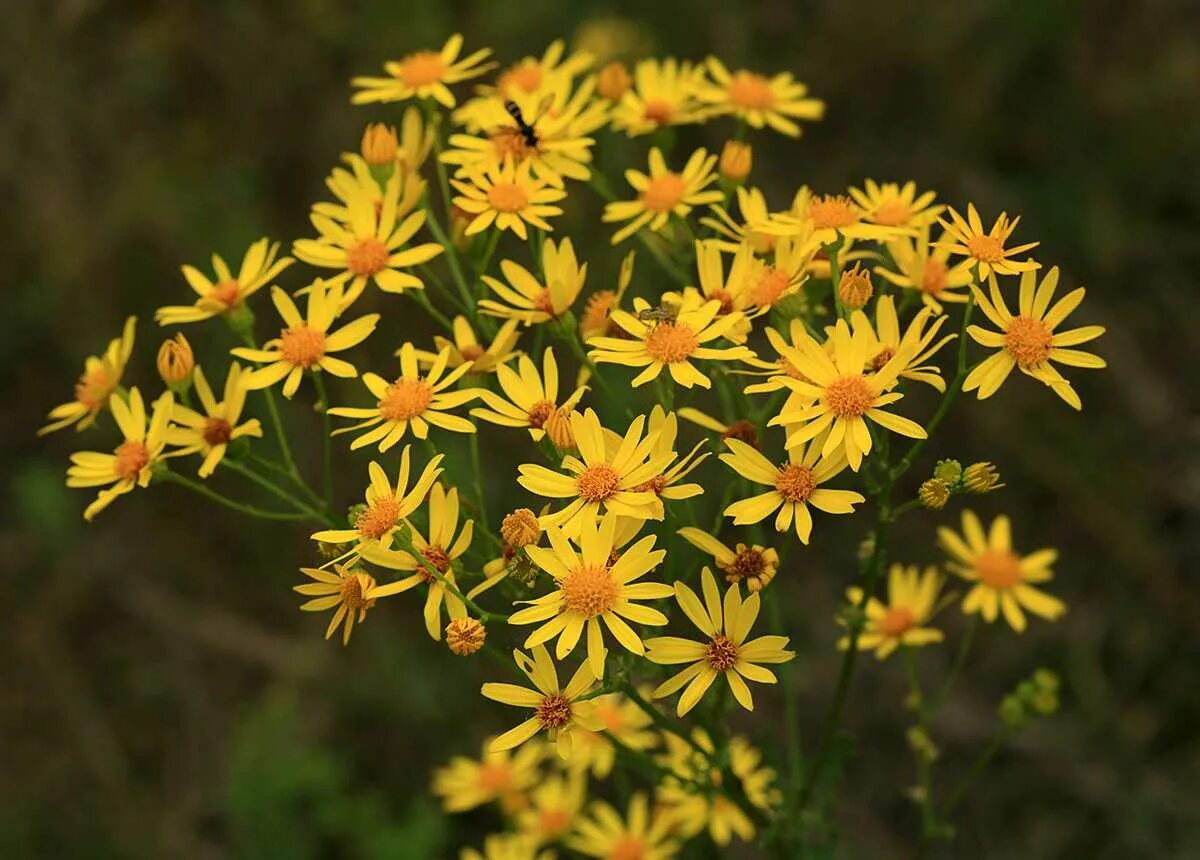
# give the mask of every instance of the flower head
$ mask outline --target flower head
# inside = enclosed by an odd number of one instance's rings
[[[310,612],[323,611],[337,607],[326,630],[325,638],[330,639],[338,627],[342,627],[342,644],[347,646],[355,626],[363,622],[369,609],[373,608],[377,599],[396,593],[394,588],[387,586],[379,586],[371,575],[356,566],[335,564],[332,571],[316,568],[301,568],[301,572],[313,581],[292,587],[294,591],[311,598],[300,606],[301,610]]]
[[[439,51],[422,50],[408,55],[399,60],[385,63],[384,68],[388,77],[356,77],[350,83],[360,91],[353,93],[352,104],[363,104],[378,102],[386,103],[417,98],[432,98],[447,108],[453,108],[457,101],[447,86],[482,75],[496,64],[484,62],[491,53],[490,49],[481,49],[463,58],[459,58],[463,40],[461,34],[453,34]]]
[[[471,410],[471,416],[502,426],[527,428],[532,439],[539,442],[546,434],[545,427],[549,419],[561,409],[572,410],[586,390],[586,386],[579,386],[562,404],[558,403],[559,377],[557,364],[552,348],[548,347],[544,353],[541,376],[532,359],[524,355],[518,358],[516,371],[507,366],[498,366],[496,376],[505,397],[500,396],[489,390],[482,390],[480,395],[487,408],[478,407]]]
[[[245,373],[237,363],[232,362],[227,373],[222,400],[217,402],[201,367],[196,366],[194,372],[195,391],[205,413],[200,413],[181,404],[174,405],[172,416],[173,425],[166,430],[166,444],[178,447],[167,456],[182,456],[198,453],[204,457],[198,473],[203,478],[210,476],[224,457],[230,442],[243,437],[261,438],[263,432],[258,418],[241,422],[241,414],[246,400]]]
[[[902,236],[889,240],[886,244],[896,270],[880,265],[875,267],[874,273],[902,289],[916,290],[923,303],[937,313],[942,312],[942,302],[961,303],[967,300],[967,288],[973,281],[972,269],[973,263],[969,258],[952,265],[948,262],[951,249],[940,243],[930,243],[930,224],[921,225],[919,236],[914,237]]]
[[[165,306],[156,311],[155,318],[162,326],[202,321],[241,308],[247,298],[269,283],[295,261],[290,257],[277,258],[280,243],[272,243],[266,238],[261,238],[246,250],[236,277],[223,258],[214,253],[211,260],[215,278],[211,280],[194,267],[186,264],[182,268],[183,277],[199,296],[193,305]]]
[[[579,822],[567,843],[573,850],[590,857],[603,858],[607,860],[668,860],[676,856],[679,846],[672,837],[673,821],[662,814],[652,814],[645,793],[634,793],[630,802],[627,816],[623,819],[619,813],[604,801],[594,801],[589,815]]]
[[[542,268],[544,281],[540,281],[526,268],[510,260],[501,260],[500,267],[507,283],[487,275],[482,276],[483,281],[501,301],[485,299],[479,301],[479,310],[490,316],[517,320],[527,326],[546,322],[559,318],[569,311],[581,292],[587,277],[588,265],[579,261],[570,238],[557,243],[547,237],[542,248]]]
[[[937,570],[931,566],[922,572],[914,565],[893,564],[889,570],[886,603],[873,596],[865,601],[866,624],[858,639],[858,648],[865,650],[874,650],[877,658],[884,659],[900,646],[917,647],[943,641],[942,631],[925,626],[933,616],[942,580]],[[847,598],[853,606],[863,606],[863,591],[856,586],[847,590]],[[849,647],[849,637],[843,637],[837,645],[843,650]]]
[[[435,351],[417,350],[419,366],[430,367],[435,363],[441,350],[450,349],[447,367],[452,370],[464,363],[471,363],[471,373],[491,373],[518,354],[513,350],[519,337],[516,320],[510,320],[503,324],[493,337],[491,344],[486,347],[479,342],[466,316],[457,315],[452,322],[453,341],[439,335],[434,335]]]
[[[704,190],[718,178],[714,171],[717,155],[710,155],[703,149],[696,150],[679,173],[669,169],[660,149],[655,147],[649,153],[649,174],[630,169],[626,173],[626,179],[638,194],[635,200],[607,203],[602,220],[607,223],[626,221],[630,222],[613,234],[612,243],[616,245],[644,227],[656,232],[661,230],[673,216],[686,219],[693,207],[718,201],[724,196],[718,189]]]
[[[587,783],[582,773],[576,770],[550,776],[531,790],[529,797],[530,803],[517,814],[515,823],[519,833],[531,840],[535,845],[558,842],[569,834],[579,817],[586,799]],[[579,744],[579,737],[585,730],[578,728],[573,731],[576,736],[572,753]]]
[[[863,189],[850,188],[850,195],[862,210],[867,221],[885,226],[923,227],[934,220],[944,207],[933,203],[937,194],[932,191],[926,191],[918,195],[915,182],[909,181],[902,186],[894,182],[878,183],[868,177]]]
[[[668,59],[644,59],[635,66],[632,84],[621,96],[613,112],[612,123],[614,129],[622,130],[632,137],[652,132],[662,127],[703,122],[710,112],[700,100],[700,93],[705,81],[705,67],[690,62]]]
[[[686,527],[679,530],[678,534],[694,546],[710,555],[729,583],[745,583],[750,593],[757,593],[767,586],[775,577],[780,561],[778,553],[774,548],[739,543],[732,549],[712,535],[694,527]]]
[[[786,72],[769,77],[743,68],[731,73],[715,56],[707,58],[707,67],[713,82],[707,82],[699,89],[699,98],[719,113],[735,115],[757,130],[767,126],[790,137],[799,137],[802,129],[795,119],[818,120],[824,116],[825,104],[822,100],[808,98],[808,88]]]
[[[108,405],[112,396],[117,390],[134,346],[136,318],[132,316],[126,319],[121,336],[112,339],[102,356],[87,356],[84,369],[75,386],[74,399],[53,408],[47,416],[50,422],[38,430],[38,436],[44,435],[74,424],[80,431],[92,426],[101,411]]]
[[[539,765],[545,752],[544,746],[534,743],[525,745],[516,751],[491,749],[490,740],[485,742],[479,760],[457,755],[445,766],[435,771],[433,779],[433,793],[443,799],[443,809],[447,812],[463,812],[495,801],[508,813],[524,805],[524,794],[538,784],[540,777]]]
[[[1036,270],[1041,265],[1030,258],[1020,263],[1010,258],[1038,246],[1037,242],[1006,248],[1005,244],[1019,224],[1020,216],[1010,220],[1004,212],[999,215],[990,230],[985,231],[979,215],[973,204],[969,204],[965,220],[954,208],[948,209],[950,220],[938,218],[945,231],[938,245],[967,258],[977,270],[980,281],[994,272],[1001,275],[1010,275]]]
[[[451,183],[461,194],[453,199],[455,205],[473,217],[465,229],[465,235],[471,236],[494,225],[499,230],[511,230],[523,240],[528,238],[527,224],[548,232],[554,228],[544,219],[562,214],[562,209],[552,204],[564,198],[566,192],[553,187],[531,174],[532,161],[516,162],[510,155],[502,162],[471,173],[466,180],[452,179]]]
[[[937,339],[937,334],[947,318],[940,315],[930,323],[930,313],[920,312],[915,316],[906,330],[902,332],[893,296],[883,295],[876,301],[874,325],[861,309],[851,313],[850,324],[854,336],[862,338],[866,345],[868,358],[865,370],[873,371],[882,368],[892,357],[903,350],[908,357],[906,364],[899,370],[898,379],[907,379],[929,385],[939,392],[944,392],[946,387],[939,366],[927,363],[939,350],[956,337],[953,333]]]

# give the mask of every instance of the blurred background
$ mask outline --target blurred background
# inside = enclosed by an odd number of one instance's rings
[[[252,524],[166,487],[124,498],[87,528],[79,515],[89,496],[62,486],[67,455],[82,443],[71,431],[36,440],[45,411],[69,397],[85,356],[100,351],[130,312],[141,318],[130,380],[156,390],[154,308],[187,299],[178,265],[237,255],[261,234],[285,241],[310,234],[306,215],[339,151],[355,148],[365,121],[399,117],[399,109],[351,108],[347,79],[459,31],[507,63],[578,35],[585,22],[617,16],[631,29],[636,54],[719,55],[730,67],[794,71],[830,108],[800,141],[756,137],[754,179],[779,207],[800,181],[830,192],[864,180],[915,180],[951,204],[1022,213],[1020,240],[1041,240],[1038,257],[1090,292],[1075,320],[1109,327],[1098,347],[1111,369],[1073,374],[1086,408],[1077,416],[1038,385],[1015,378],[993,399],[957,411],[935,454],[997,463],[1009,487],[974,506],[987,515],[1010,510],[1019,548],[1060,547],[1055,590],[1071,608],[1060,624],[1035,623],[1023,636],[987,629],[956,697],[937,727],[946,779],[958,775],[990,731],[998,698],[1040,664],[1064,675],[1063,708],[1004,752],[962,811],[959,840],[943,856],[1154,858],[1200,857],[1200,594],[1195,575],[1200,547],[1200,351],[1194,327],[1200,324],[1200,6],[1175,2],[719,2],[335,2],[23,0],[7,4],[0,36],[0,164],[5,300],[0,362],[5,618],[0,630],[0,856],[105,858],[450,857],[494,823],[484,813],[446,820],[427,791],[430,771],[452,753],[476,754],[482,736],[507,726],[508,715],[475,694],[485,663],[457,663],[424,636],[416,606],[378,610],[346,650],[321,640],[321,622],[298,612],[290,588],[311,556],[305,528]],[[903,736],[902,667],[865,660],[852,692],[850,724],[858,739],[838,813],[843,857],[908,857],[918,822],[904,791],[913,775]],[[832,614],[846,582],[846,562],[798,552],[780,578],[799,651],[803,732],[811,742],[835,679]],[[936,562],[932,531],[947,515],[912,514],[896,552],[911,561]],[[767,696],[746,731],[767,745],[781,717],[777,697]],[[188,328],[202,356],[219,356],[228,345]],[[695,140],[718,149],[728,124],[696,130]],[[498,453],[493,481],[509,480],[517,453]],[[600,206],[583,187],[576,221],[595,217]],[[346,503],[362,492],[356,477],[338,488]],[[311,437],[298,453],[313,465]]]

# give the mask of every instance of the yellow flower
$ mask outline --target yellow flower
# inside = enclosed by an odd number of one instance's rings
[[[579,335],[585,343],[594,336],[610,334],[612,327],[611,312],[619,307],[633,276],[636,255],[636,251],[631,251],[623,258],[618,275],[617,290],[601,290],[589,295],[579,321]]]
[[[237,363],[232,362],[227,373],[222,400],[217,402],[200,366],[195,366],[193,379],[197,396],[204,411],[204,415],[181,404],[174,405],[172,420],[177,426],[168,427],[165,438],[168,445],[179,447],[168,455],[173,457],[199,453],[204,457],[198,473],[203,479],[212,474],[225,455],[229,442],[242,437],[262,438],[263,432],[258,418],[239,423],[246,399],[245,374]]]
[[[986,537],[978,517],[970,509],[962,513],[962,537],[946,526],[938,529],[938,544],[954,559],[945,566],[955,574],[974,584],[963,600],[963,612],[969,614],[980,612],[986,621],[993,622],[1001,611],[1007,623],[1017,632],[1023,631],[1026,625],[1025,610],[1048,620],[1057,620],[1066,610],[1064,603],[1033,586],[1053,579],[1051,568],[1059,553],[1052,549],[1042,549],[1022,558],[1012,548],[1010,518],[1002,515],[994,520]]]
[[[267,238],[260,238],[245,253],[236,278],[226,263],[218,254],[211,257],[215,280],[210,280],[194,267],[189,265],[182,266],[183,276],[199,297],[193,305],[168,306],[157,309],[155,316],[160,325],[178,324],[202,321],[241,307],[247,298],[266,285],[295,261],[290,257],[277,258],[279,243],[270,243]]]
[[[898,646],[917,647],[943,641],[943,633],[939,630],[924,626],[933,616],[942,582],[938,571],[931,566],[922,573],[915,565],[892,564],[888,577],[888,596],[886,604],[873,596],[867,599],[864,606],[862,589],[857,587],[847,589],[847,598],[853,606],[863,606],[866,616],[865,626],[858,638],[858,647],[863,650],[874,650],[878,659],[886,659]],[[849,648],[849,637],[842,637],[837,644],[840,650]]]
[[[834,244],[840,237],[850,240],[886,240],[901,235],[913,235],[916,231],[910,227],[867,222],[865,212],[851,197],[844,195],[815,195],[807,188],[802,188],[798,193],[788,213],[775,213],[757,228],[780,235],[811,231],[812,239],[823,245]]]
[[[314,211],[310,219],[321,236],[317,239],[304,239],[295,241],[293,250],[298,258],[316,267],[341,270],[327,282],[340,286],[350,282],[340,305],[341,310],[348,307],[361,295],[370,280],[384,292],[401,293],[406,289],[421,289],[425,286],[419,277],[399,270],[423,264],[443,253],[443,247],[435,242],[404,248],[425,223],[426,214],[423,210],[407,213],[398,206],[403,175],[397,170],[388,180],[382,202],[377,206],[372,194],[358,186],[348,187],[346,205],[348,219],[343,223]]]
[[[767,423],[791,425],[786,445],[790,448],[813,438],[829,429],[822,452],[828,455],[839,449],[843,450],[852,470],[857,471],[872,445],[867,419],[891,431],[913,438],[926,438],[927,432],[915,422],[881,408],[902,398],[902,394],[891,390],[901,370],[908,367],[912,345],[904,345],[883,366],[871,373],[863,373],[868,361],[866,341],[860,337],[852,337],[845,320],[838,320],[831,339],[832,357],[803,330],[795,331],[796,347],[778,344],[779,352],[790,361],[806,379],[778,377],[782,383],[809,400],[809,404],[792,412],[786,409]]]
[[[866,501],[862,495],[853,491],[831,489],[821,486],[844,470],[847,464],[842,451],[835,449],[823,456],[820,439],[807,445],[802,443],[788,449],[788,462],[777,467],[755,448],[737,439],[728,438],[724,441],[730,452],[721,454],[719,458],[739,474],[755,483],[771,487],[767,492],[732,503],[723,512],[725,516],[733,517],[735,525],[754,524],[777,511],[774,525],[777,531],[786,532],[793,524],[800,542],[808,544],[813,524],[809,505],[830,514],[853,514],[853,505]]]
[[[135,486],[146,487],[150,483],[153,467],[161,459],[166,441],[166,432],[174,404],[172,392],[164,392],[155,402],[148,422],[143,400],[137,387],[129,391],[128,403],[115,393],[109,397],[109,407],[124,440],[110,455],[86,450],[71,455],[72,464],[67,471],[67,486],[74,488],[104,487],[84,512],[84,519],[89,521],[119,496],[132,491]]]
[[[968,204],[967,219],[963,218],[955,209],[949,208],[950,221],[938,218],[946,232],[937,246],[948,248],[951,253],[965,256],[977,268],[979,280],[986,278],[993,272],[1002,275],[1010,275],[1036,270],[1041,265],[1030,258],[1021,263],[1010,258],[1038,246],[1038,241],[1005,249],[1005,244],[1019,224],[1019,216],[1010,221],[1004,211],[999,215],[990,230],[985,231],[979,215],[973,204]]]
[[[748,245],[737,246],[727,277],[722,253],[726,243],[716,239],[695,241],[696,266],[699,286],[699,291],[692,287],[685,288],[684,295],[695,295],[701,302],[712,300],[720,302],[719,314],[725,315],[736,311],[753,317],[755,310],[749,296],[749,289],[761,265]],[[743,343],[750,330],[750,320],[744,317],[726,336],[735,343]],[[683,304],[683,296],[676,293],[663,293],[663,300]]]
[[[686,527],[678,530],[678,534],[694,546],[710,555],[729,583],[745,582],[749,592],[757,593],[767,586],[775,577],[780,561],[777,551],[773,548],[766,548],[757,544],[750,546],[739,542],[733,550],[714,536],[695,527]]]
[[[737,702],[748,711],[754,708],[752,696],[746,680],[772,684],[777,683],[776,675],[758,664],[787,662],[794,658],[794,652],[787,651],[788,637],[766,636],[746,641],[760,608],[760,597],[753,593],[743,603],[738,583],[730,585],[722,602],[715,579],[707,566],[702,569],[703,603],[691,588],[677,580],[674,585],[676,600],[687,616],[708,639],[705,643],[668,635],[646,640],[646,659],[663,666],[688,662],[688,667],[657,687],[653,694],[654,698],[663,698],[683,689],[677,705],[677,713],[681,718],[696,705],[717,677],[723,675]]]
[[[701,217],[700,223],[726,238],[714,240],[720,242],[721,250],[732,253],[736,252],[740,246],[747,245],[756,253],[765,253],[773,249],[778,237],[771,232],[758,229],[755,225],[762,225],[771,221],[771,215],[762,191],[756,188],[743,186],[736,189],[740,220],[734,218],[721,204],[715,203],[708,208],[712,215]],[[797,232],[799,225],[794,225],[794,229],[784,232]]]
[[[666,367],[675,383],[687,388],[699,385],[704,388],[711,388],[710,379],[692,363],[692,359],[731,361],[754,356],[746,346],[712,347],[702,345],[720,338],[743,321],[742,314],[735,312],[716,318],[722,303],[715,299],[697,307],[682,310],[673,318],[649,324],[638,318],[652,307],[640,297],[633,302],[636,315],[620,310],[612,311],[612,321],[626,332],[631,338],[596,337],[589,342],[591,358],[597,363],[612,363],[645,368],[631,383],[634,388],[655,379]]]
[[[73,400],[55,407],[46,416],[51,422],[38,430],[38,436],[44,435],[75,424],[78,430],[86,429],[94,424],[99,413],[109,404],[110,398],[118,389],[125,368],[132,353],[135,335],[136,317],[132,316],[126,319],[121,336],[111,340],[102,356],[87,356],[84,370],[75,386]]]
[[[794,119],[819,120],[824,116],[825,105],[823,101],[806,97],[809,89],[786,72],[769,77],[743,69],[731,73],[715,56],[707,58],[707,68],[714,81],[704,85],[699,91],[699,98],[724,115],[731,113],[758,130],[766,126],[790,137],[800,137],[801,127]]]
[[[616,516],[609,514],[599,521],[587,517],[580,525],[577,553],[562,530],[556,526],[546,526],[550,547],[529,546],[525,549],[530,559],[554,578],[555,590],[531,601],[522,601],[531,605],[510,615],[509,624],[540,624],[525,641],[525,647],[539,646],[557,636],[556,658],[561,660],[573,652],[585,628],[587,632],[587,663],[596,679],[603,679],[606,654],[601,622],[625,649],[636,655],[645,653],[640,635],[625,621],[663,627],[669,620],[661,612],[633,601],[658,599],[672,594],[671,587],[661,583],[637,582],[665,559],[665,550],[653,550],[655,535],[646,536],[621,553],[614,563],[611,558],[615,546]]]
[[[182,333],[176,333],[175,337],[164,340],[157,354],[156,366],[160,377],[165,384],[174,391],[178,390],[185,391],[190,390],[193,372],[196,368],[194,353],[190,344]]]
[[[929,360],[947,343],[955,338],[955,334],[948,334],[935,341],[938,331],[948,318],[939,315],[927,329],[931,311],[924,309],[914,317],[906,331],[901,332],[898,316],[892,296],[884,295],[875,303],[875,322],[874,326],[862,309],[851,313],[850,324],[854,337],[862,339],[866,345],[867,362],[865,369],[869,371],[880,369],[895,355],[902,350],[909,356],[906,363],[899,372],[899,378],[911,380],[929,385],[939,392],[944,392],[946,387],[939,366],[922,364]]]
[[[676,414],[681,418],[713,432],[721,438],[735,438],[757,447],[758,441],[758,430],[754,423],[747,419],[739,419],[727,424],[697,409],[690,407],[685,407],[678,410]]]
[[[433,146],[434,136],[432,128],[426,127],[419,108],[411,106],[404,111],[399,136],[394,128],[381,123],[368,125],[364,133],[360,150],[361,157],[371,166],[394,167],[407,174],[413,174],[422,167]]]
[[[887,242],[887,247],[896,268],[896,272],[881,265],[874,268],[876,274],[901,288],[919,291],[923,303],[939,314],[942,310],[942,302],[959,303],[967,301],[967,287],[973,282],[973,261],[967,258],[951,267],[948,262],[950,249],[941,243],[930,243],[930,224],[924,224],[917,237],[899,237]]]
[[[652,456],[657,435],[649,433],[643,438],[642,433],[646,420],[645,416],[636,417],[617,446],[610,445],[595,410],[588,408],[584,414],[572,413],[569,419],[571,430],[582,459],[569,456],[562,461],[563,474],[537,464],[520,465],[518,482],[529,491],[548,498],[573,499],[565,508],[541,518],[543,525],[558,525],[572,535],[578,532],[579,522],[596,520],[602,510],[639,519],[661,519],[663,515],[662,503],[653,492],[637,488],[662,474],[675,458],[675,453]]]
[[[552,349],[548,347],[544,354],[541,378],[532,360],[523,354],[518,360],[516,371],[507,366],[497,367],[497,379],[505,397],[483,389],[479,395],[488,408],[473,408],[470,415],[501,426],[527,428],[533,441],[540,441],[546,434],[544,428],[547,419],[561,409],[572,410],[586,390],[586,386],[578,386],[560,407],[557,401],[559,381],[557,364]]]
[[[410,446],[406,445],[401,452],[399,472],[394,487],[390,482],[384,469],[378,462],[371,461],[368,468],[370,483],[365,492],[365,505],[353,515],[353,528],[317,531],[310,537],[317,542],[335,545],[349,543],[355,544],[347,555],[357,555],[362,545],[369,543],[390,547],[393,536],[399,527],[421,504],[442,471],[440,467],[443,455],[437,454],[431,458],[413,485],[409,489],[410,466]]]
[[[460,860],[553,860],[552,851],[539,852],[537,842],[523,834],[504,834],[491,834],[485,839],[483,852],[470,848],[463,849],[460,853]]]
[[[399,142],[395,129],[383,123],[369,123],[364,130],[360,145],[360,154],[371,167],[391,167],[396,155]]]
[[[381,542],[360,543],[359,550],[363,559],[374,565],[412,574],[388,585],[389,593],[401,593],[424,583],[428,584],[423,616],[429,636],[436,641],[440,640],[442,631],[441,608],[444,602],[450,619],[466,618],[466,608],[462,600],[447,587],[447,583],[457,589],[453,562],[467,551],[473,538],[473,520],[465,520],[459,531],[459,499],[456,487],[446,491],[440,483],[435,483],[429,493],[429,540],[425,539],[415,527],[410,527],[413,546],[443,579],[435,578],[415,556],[405,549],[393,550]]]
[[[356,154],[346,153],[342,158],[350,167],[335,167],[325,181],[327,187],[336,199],[336,202],[324,201],[312,204],[311,216],[319,215],[348,226],[352,222],[351,205],[360,205],[361,199],[369,200],[373,211],[382,211],[388,183],[386,179],[382,187],[363,157]],[[419,205],[426,189],[426,182],[416,173],[406,173],[399,179],[400,191],[395,203],[396,217],[400,218],[412,211]]]
[[[301,572],[314,581],[293,587],[293,591],[311,598],[299,607],[304,611],[322,611],[337,607],[326,630],[325,639],[330,639],[339,626],[343,628],[342,643],[347,646],[355,624],[364,622],[367,611],[373,607],[377,599],[396,593],[395,583],[379,587],[374,578],[359,568],[335,564],[333,571],[316,568],[300,568]]]
[[[486,348],[480,344],[467,318],[459,314],[452,322],[453,342],[440,335],[433,336],[437,352],[417,350],[418,365],[426,368],[432,366],[443,349],[450,349],[447,367],[453,369],[467,362],[471,363],[471,374],[493,372],[516,355],[514,348],[519,336],[515,319],[502,325]],[[401,354],[397,349],[395,356]]]
[[[518,650],[514,650],[514,661],[536,689],[505,683],[488,682],[482,685],[481,693],[486,698],[513,706],[533,709],[533,715],[493,740],[488,749],[495,750],[511,749],[524,743],[539,732],[545,732],[562,759],[570,759],[574,730],[581,727],[593,731],[601,728],[594,717],[594,704],[587,700],[579,701],[580,697],[592,690],[597,682],[586,660],[579,666],[565,688],[560,687],[556,668],[545,646],[532,647],[532,657]]]
[[[1017,316],[1013,316],[1007,308],[994,277],[990,279],[990,303],[981,291],[973,287],[977,304],[999,331],[989,331],[973,324],[967,331],[978,344],[1000,350],[983,361],[968,375],[963,385],[963,391],[977,390],[978,399],[990,397],[1015,368],[1051,387],[1056,394],[1075,409],[1081,409],[1081,400],[1071,385],[1054,366],[1054,362],[1081,368],[1099,369],[1107,366],[1104,359],[1085,351],[1069,348],[1095,339],[1105,332],[1104,326],[1092,325],[1056,332],[1055,330],[1083,300],[1086,289],[1078,288],[1050,306],[1059,278],[1059,267],[1052,267],[1038,285],[1035,271],[1021,274]]]
[[[750,144],[735,140],[727,140],[722,149],[718,168],[721,178],[728,182],[737,184],[745,181],[751,171],[753,162],[753,151]]]
[[[478,304],[481,311],[486,315],[519,321],[527,326],[545,322],[558,318],[570,310],[582,290],[587,277],[588,265],[578,261],[571,239],[564,239],[556,245],[553,240],[546,238],[542,248],[542,269],[545,283],[538,280],[529,270],[510,260],[501,260],[500,267],[507,283],[486,275],[482,276],[483,281],[504,303],[489,299],[480,300]]]
[[[878,183],[868,177],[862,189],[853,187],[849,189],[850,195],[862,210],[867,221],[889,227],[899,226],[919,228],[930,224],[945,207],[933,204],[936,194],[932,191],[927,191],[917,196],[915,182],[909,181],[902,186],[893,182]]]
[[[562,39],[553,40],[540,58],[527,56],[505,68],[497,76],[494,95],[500,99],[514,99],[524,96],[537,95],[553,85],[559,79],[570,79],[585,71],[592,65],[593,59],[588,52],[580,50],[567,55],[565,43]]]
[[[569,834],[580,814],[586,799],[587,784],[580,771],[574,771],[566,774],[549,776],[532,789],[529,796],[531,804],[517,813],[515,825],[519,833],[537,844],[557,842]],[[579,744],[578,735],[584,730],[576,729],[576,740],[572,747],[577,748]]]
[[[623,130],[631,137],[653,132],[663,127],[704,122],[710,112],[699,99],[701,89],[705,82],[705,67],[690,62],[668,59],[645,59],[636,64],[631,88],[624,93],[613,111],[612,124],[614,129]]]
[[[285,325],[279,336],[265,343],[262,348],[238,347],[230,350],[235,356],[267,365],[244,375],[245,386],[252,390],[263,389],[285,379],[282,389],[284,396],[290,399],[297,391],[305,370],[325,371],[342,378],[352,378],[358,375],[357,369],[350,363],[330,355],[350,349],[362,342],[373,332],[380,318],[380,314],[366,314],[330,333],[330,328],[343,304],[343,292],[340,284],[328,285],[317,279],[308,290],[306,316],[302,317],[292,299],[280,287],[272,287],[271,294],[272,300]]]
[[[679,483],[708,457],[710,453],[699,451],[706,443],[702,439],[685,455],[676,459],[662,474],[649,480],[640,489],[650,490],[661,499],[682,500],[703,494],[703,487],[695,483]],[[651,411],[648,424],[648,433],[657,437],[650,458],[674,456],[678,429],[678,419],[675,412],[667,413],[661,405],[656,404]]]
[[[661,814],[652,815],[645,793],[636,792],[630,801],[628,813],[624,821],[616,810],[604,801],[595,801],[590,810],[590,815],[579,822],[566,843],[571,849],[587,856],[613,860],[669,860],[677,855],[680,846],[672,839],[672,821]]]
[[[447,85],[474,78],[493,68],[495,64],[482,62],[492,53],[490,49],[481,49],[466,57],[459,59],[463,40],[461,34],[453,34],[439,51],[421,51],[410,54],[400,60],[384,63],[384,69],[389,77],[355,77],[351,82],[354,87],[361,89],[352,96],[352,104],[400,101],[415,98],[432,98],[447,108],[453,108],[457,102]]]
[[[539,766],[544,754],[544,746],[534,743],[525,745],[514,752],[507,750],[491,751],[490,740],[484,743],[480,759],[476,760],[463,756],[456,756],[445,766],[434,772],[433,793],[443,798],[443,809],[447,812],[463,812],[495,801],[508,813],[514,812],[524,805],[524,794],[541,781]]]
[[[523,240],[529,238],[526,223],[550,233],[554,228],[544,219],[562,214],[562,209],[551,204],[564,198],[567,192],[550,186],[544,180],[531,176],[532,162],[526,161],[516,164],[511,156],[505,158],[502,164],[493,165],[470,175],[469,182],[451,178],[450,183],[463,195],[454,198],[454,204],[473,217],[465,229],[465,235],[471,236],[494,225],[499,230],[511,230]]]
[[[364,420],[353,426],[335,430],[334,435],[367,430],[350,444],[352,450],[377,443],[382,454],[402,440],[409,428],[418,439],[428,438],[429,424],[455,432],[475,432],[475,426],[469,421],[446,411],[474,400],[481,391],[476,388],[449,390],[472,366],[468,361],[445,374],[451,350],[444,347],[426,375],[421,377],[415,347],[407,342],[400,350],[401,375],[390,383],[375,373],[365,373],[362,378],[364,385],[377,400],[375,407],[334,407],[329,410],[330,415]]]
[[[613,235],[611,244],[618,244],[644,227],[656,232],[661,230],[672,216],[686,218],[693,207],[721,200],[723,195],[719,190],[703,190],[718,179],[714,169],[717,159],[717,155],[710,155],[702,148],[695,151],[679,173],[668,169],[660,148],[654,147],[649,154],[649,175],[632,169],[626,171],[626,179],[638,194],[636,200],[611,202],[606,205],[602,220],[606,223],[630,221]]]
[[[619,693],[611,693],[593,698],[595,718],[604,726],[602,731],[577,730],[571,759],[564,765],[580,772],[590,772],[593,777],[599,780],[606,779],[613,767],[616,757],[616,743],[633,750],[646,751],[659,743],[659,734],[652,730],[653,720],[638,705]]]

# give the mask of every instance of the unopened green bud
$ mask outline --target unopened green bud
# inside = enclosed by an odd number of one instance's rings
[[[999,718],[1005,726],[1016,729],[1024,726],[1028,718],[1025,706],[1016,696],[1010,695],[1003,699],[999,708]]]
[[[952,459],[945,459],[937,462],[933,472],[933,477],[952,486],[958,483],[962,476],[963,470],[959,461]]]

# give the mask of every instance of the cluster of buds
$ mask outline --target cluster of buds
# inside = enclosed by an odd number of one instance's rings
[[[1010,729],[1021,729],[1036,716],[1047,716],[1057,712],[1059,705],[1059,694],[1060,680],[1056,674],[1048,669],[1040,668],[1027,679],[1018,684],[1015,690],[1003,699],[999,708],[999,715],[1003,724]]]
[[[963,493],[984,494],[1005,486],[1000,480],[1000,475],[994,464],[984,461],[973,463],[964,469],[958,461],[951,459],[938,461],[931,478],[922,483],[918,490],[918,497],[922,505],[931,510],[939,510],[945,507],[951,495]]]

